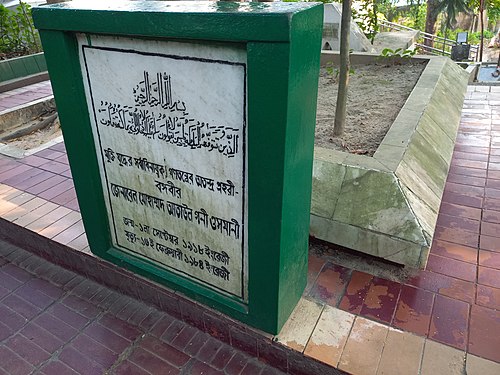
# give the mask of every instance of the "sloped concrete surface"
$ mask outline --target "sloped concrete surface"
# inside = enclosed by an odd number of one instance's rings
[[[310,232],[314,237],[411,267],[424,268],[434,231],[460,119],[460,115],[468,80],[468,74],[449,59],[440,57],[431,57],[416,86],[374,156],[352,155],[337,151],[316,148],[313,175],[313,187]]]

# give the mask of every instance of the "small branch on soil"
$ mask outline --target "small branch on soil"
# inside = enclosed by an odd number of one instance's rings
[[[26,127],[16,130],[11,133],[4,136],[0,139],[2,141],[7,141],[15,139],[24,136],[28,135],[34,132],[45,128],[51,125],[57,118],[57,113],[54,113],[43,120],[35,123]]]

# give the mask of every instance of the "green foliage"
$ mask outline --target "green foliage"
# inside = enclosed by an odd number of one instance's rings
[[[452,28],[456,22],[456,18],[460,12],[467,12],[470,10],[468,2],[470,0],[441,0],[436,7],[436,11],[441,13],[442,12],[446,13],[446,28]]]
[[[468,35],[468,43],[472,45],[478,45],[480,42],[480,32],[469,32]],[[458,29],[452,30],[448,29],[447,31],[446,29],[446,38],[453,40],[456,40],[456,37],[458,33],[467,31],[468,30]],[[485,40],[491,39],[494,35],[494,33],[488,30],[484,30],[484,36]],[[444,37],[444,33],[442,31],[438,31],[438,36]]]
[[[18,7],[14,10],[10,10],[0,4],[0,53],[11,54],[27,54],[41,51],[40,41],[38,33],[34,27],[33,21],[31,15],[31,6],[20,1]]]
[[[412,57],[416,54],[417,51],[408,49],[404,50],[402,48],[398,48],[394,50],[393,50],[389,48],[385,48],[380,55],[380,57],[385,58],[399,58],[408,59]]]
[[[500,0],[485,0],[484,2],[489,21],[493,23],[500,19]],[[476,14],[479,12],[480,0],[468,0],[468,4],[469,8],[473,9]]]
[[[334,67],[332,62],[328,62],[325,67],[325,69],[328,75],[333,79],[337,79],[340,71],[339,68]],[[350,66],[349,72],[351,75],[355,74],[355,70],[351,67]]]
[[[415,29],[425,31],[425,24],[427,9],[426,3],[422,1],[416,1],[412,4],[409,4],[409,10],[400,14],[398,19],[395,22],[408,27]]]
[[[365,0],[360,3],[359,11],[353,8],[352,11],[353,18],[363,32],[366,36],[371,42],[373,44],[375,37],[379,30],[378,19],[378,0]]]

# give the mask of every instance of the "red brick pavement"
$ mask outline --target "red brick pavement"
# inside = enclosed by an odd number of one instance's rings
[[[115,374],[152,375],[165,374],[235,374],[264,375],[281,374],[283,373],[187,324],[134,299],[125,296],[41,259],[17,247],[0,241],[0,374],[19,375],[35,374],[46,375],[83,374],[87,375]]]

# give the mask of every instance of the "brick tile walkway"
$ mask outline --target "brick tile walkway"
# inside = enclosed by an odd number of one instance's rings
[[[387,325],[412,333],[500,363],[500,87],[470,86],[463,106],[462,117],[454,153],[439,215],[434,240],[426,268],[403,280],[396,278],[389,280],[336,264],[336,258],[324,254],[320,256],[310,253],[308,298]]]
[[[52,89],[49,81],[42,82],[30,85],[10,91],[2,93],[0,93],[0,112],[8,110],[15,107],[21,106],[28,103],[33,101],[39,99],[52,95]]]
[[[46,375],[83,374],[131,374],[136,375],[157,374],[282,374],[281,372],[211,337],[207,334],[149,306],[115,292],[89,280],[45,261],[21,249],[0,240],[0,374],[19,375],[35,374]]]

